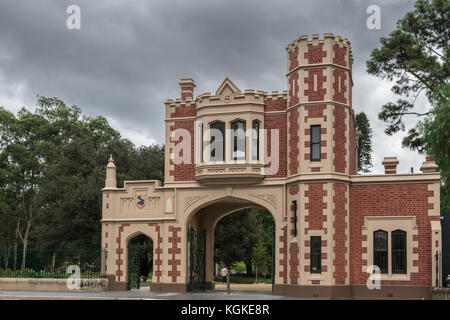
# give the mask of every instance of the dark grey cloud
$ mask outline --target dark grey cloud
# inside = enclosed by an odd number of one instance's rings
[[[125,136],[140,144],[163,142],[164,99],[179,97],[178,80],[183,77],[193,77],[197,84],[196,93],[213,92],[227,75],[242,89],[282,90],[286,89],[286,45],[300,35],[330,32],[348,38],[351,42],[354,58],[354,109],[367,112],[375,130],[375,172],[380,172],[382,157],[396,154],[400,159],[402,172],[414,165],[417,170],[422,159],[400,147],[401,135],[386,137],[383,132],[383,124],[375,117],[382,104],[395,98],[389,91],[390,85],[366,74],[365,62],[374,48],[379,46],[379,38],[392,31],[397,20],[413,7],[413,1],[399,0],[370,1],[356,0],[279,0],[275,1],[239,0],[174,0],[144,0],[49,1],[1,0],[0,5],[0,103],[11,110],[35,103],[36,95],[56,96],[71,104],[79,105],[87,115],[104,115]],[[366,26],[366,8],[373,3],[381,8],[382,30],[369,30]],[[66,25],[66,9],[71,3],[81,7],[81,30],[67,30]]]

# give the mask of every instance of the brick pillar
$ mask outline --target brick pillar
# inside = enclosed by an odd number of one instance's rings
[[[426,162],[425,160],[420,168],[421,172],[424,173],[436,172],[438,168],[438,167],[434,161],[433,162],[430,156],[427,156],[426,158]]]
[[[186,78],[180,80],[179,84],[181,88],[181,99],[184,100],[189,99],[193,100],[194,93],[194,89],[196,86],[192,78]]]
[[[385,157],[382,163],[382,164],[385,168],[385,174],[397,174],[396,169],[399,162],[396,157]]]

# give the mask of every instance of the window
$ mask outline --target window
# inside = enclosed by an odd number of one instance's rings
[[[231,123],[232,143],[232,159],[235,160],[245,160],[246,156],[245,154],[246,148],[245,132],[246,128],[245,122],[240,121],[236,121]]]
[[[259,160],[259,126],[260,126],[258,121],[254,120],[252,124],[253,131],[252,132],[252,159],[255,160]]]
[[[210,161],[224,161],[225,147],[225,143],[224,139],[225,135],[225,124],[222,122],[215,122],[210,125],[210,132],[211,130],[210,137]]]
[[[310,256],[311,273],[321,273],[321,237],[319,236],[314,236],[310,238],[310,242],[311,248],[310,246],[311,251]]]
[[[293,218],[294,233],[294,237],[298,236],[297,235],[297,201],[295,200],[293,201],[292,202]]]
[[[391,233],[392,245],[392,274],[406,274],[406,232],[401,230],[396,230]]]
[[[320,161],[321,159],[321,126],[319,125],[315,125],[310,127],[310,149],[311,147],[310,154],[310,160],[313,161]]]
[[[374,255],[373,264],[379,267],[381,273],[388,273],[388,259],[387,261],[388,253],[387,255],[388,249],[388,233],[382,230],[378,230],[374,232],[374,240],[373,244],[374,248]]]

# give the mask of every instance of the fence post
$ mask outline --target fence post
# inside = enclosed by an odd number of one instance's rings
[[[103,248],[101,250],[101,264],[100,277],[106,276],[106,268],[107,250]]]

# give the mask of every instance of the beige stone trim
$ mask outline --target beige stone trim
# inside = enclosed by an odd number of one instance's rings
[[[414,182],[420,183],[433,182],[440,181],[440,177],[439,173],[428,173],[426,174],[422,173],[417,174],[403,174],[387,175],[383,174],[363,175],[351,175],[350,180],[352,184],[362,184],[369,183],[373,184],[378,183],[416,183]]]
[[[432,269],[432,286],[436,288],[436,283],[438,287],[442,286],[443,281],[442,276],[442,238],[441,225],[440,221],[431,221],[431,231],[432,229],[431,245],[432,251],[431,249]],[[439,256],[438,265],[438,273],[437,278],[438,276],[437,282],[436,279],[436,260],[435,255],[437,251]]]
[[[433,191],[433,196],[429,198],[430,203],[433,204],[433,208],[428,210],[428,216],[440,216],[440,183],[435,182],[437,183],[428,184],[428,191]]]

